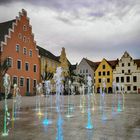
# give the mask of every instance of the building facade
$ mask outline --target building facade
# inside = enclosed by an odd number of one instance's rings
[[[12,85],[12,87],[15,83],[19,86],[21,94],[21,95],[32,94],[34,94],[35,90],[36,84],[40,82],[40,59],[34,38],[34,36],[32,32],[32,27],[30,24],[29,18],[27,16],[27,12],[24,10],[21,11],[23,12],[19,12],[19,16],[15,19],[7,22],[0,23],[0,39],[1,57],[0,55],[1,62],[8,58],[9,62],[10,62],[10,66],[7,72],[11,77]]]
[[[108,61],[105,59],[103,59],[98,66],[95,72],[95,92],[99,93],[100,89],[101,86],[102,88],[102,83],[103,79],[105,79],[106,85],[106,92],[108,93],[112,93],[112,89],[113,75],[113,69],[117,63],[119,61],[117,60]]]
[[[113,78],[116,84],[123,85],[124,87],[125,94],[126,93],[137,93],[139,92],[140,94],[140,59],[134,59],[127,53],[129,52],[125,52],[119,61],[118,65],[116,65],[116,67],[113,71]]]
[[[60,64],[59,57],[56,56],[49,51],[39,46],[37,46],[38,50],[39,50],[40,60],[40,65],[41,63],[40,67],[41,75],[42,79],[50,79],[48,78],[50,77],[46,78],[48,77],[45,78],[45,73],[49,73],[47,74],[52,73],[53,75],[56,71],[56,69],[59,65],[60,67]]]
[[[96,64],[93,62],[85,58],[84,57],[78,65],[77,68],[77,74],[83,75],[85,80],[86,80],[88,76],[91,76],[93,80],[94,78],[94,72],[96,68]]]
[[[78,78],[78,81],[83,81],[84,80],[85,85],[86,83],[85,89],[86,87],[85,92],[87,92],[87,87],[88,89],[87,84],[87,77],[90,76],[91,76],[93,82],[93,86],[95,86],[95,78],[94,74],[96,69],[98,65],[98,63],[93,62],[87,59],[88,58],[83,58],[77,67],[77,71],[76,69],[77,73],[77,75],[80,75],[76,78]],[[94,91],[95,93],[95,88]]]
[[[59,60],[60,62],[60,66],[63,70],[63,75],[64,77],[68,77],[69,75],[69,69],[70,65],[71,65],[66,56],[65,48],[63,46]]]

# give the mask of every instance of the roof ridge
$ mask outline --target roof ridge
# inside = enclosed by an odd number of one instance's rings
[[[38,44],[37,47],[39,50],[39,54],[40,54],[54,60],[59,62],[59,58],[53,54],[53,53],[48,50],[44,48],[39,46]]]
[[[0,23],[0,24],[4,24],[9,22],[13,22],[17,20],[16,19],[12,19],[12,20],[5,21]]]

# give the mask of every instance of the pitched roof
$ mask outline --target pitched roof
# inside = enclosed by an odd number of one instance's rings
[[[90,65],[93,70],[95,70],[97,68],[98,64],[98,63],[92,61],[87,59],[88,58],[84,58],[85,61]]]
[[[114,69],[118,63],[119,62],[118,58],[117,60],[111,60],[107,61],[112,68]]]
[[[140,59],[134,59],[134,62],[138,65],[136,66],[140,67]]]
[[[17,20],[13,19],[15,20],[11,20],[6,22],[0,23],[0,42],[3,41],[4,41],[5,35],[8,35],[9,28],[13,29],[12,28],[13,21],[14,22]]]
[[[56,56],[49,51],[39,46],[37,46],[37,47],[39,51],[39,55],[42,56],[49,58],[55,61],[60,62],[59,59],[59,58],[60,57]]]
[[[89,60],[85,58],[84,58],[89,65],[90,65],[93,70],[95,70],[101,62],[102,61],[98,62],[94,62]],[[110,60],[108,61],[105,59],[110,66],[114,69],[116,65],[116,63],[117,65],[119,60],[118,59],[114,60]]]

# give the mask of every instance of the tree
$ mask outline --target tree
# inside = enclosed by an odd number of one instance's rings
[[[45,67],[45,71],[44,72],[41,76],[41,77],[43,81],[47,80],[51,80],[53,77],[54,73],[52,72],[47,71],[47,64]]]

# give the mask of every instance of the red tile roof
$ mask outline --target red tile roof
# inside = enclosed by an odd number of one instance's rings
[[[97,62],[94,62],[90,60],[89,60],[86,58],[84,58],[86,62],[90,65],[93,70],[94,70],[99,66],[95,63]]]
[[[136,66],[140,67],[140,59],[134,59],[134,62],[138,65]]]
[[[95,70],[101,62],[102,61],[98,62],[94,62],[85,58],[84,58],[86,61],[92,68],[93,69]],[[116,65],[116,63],[117,65],[119,60],[117,59],[115,60],[110,60],[108,61],[106,60],[110,66],[114,69]]]

